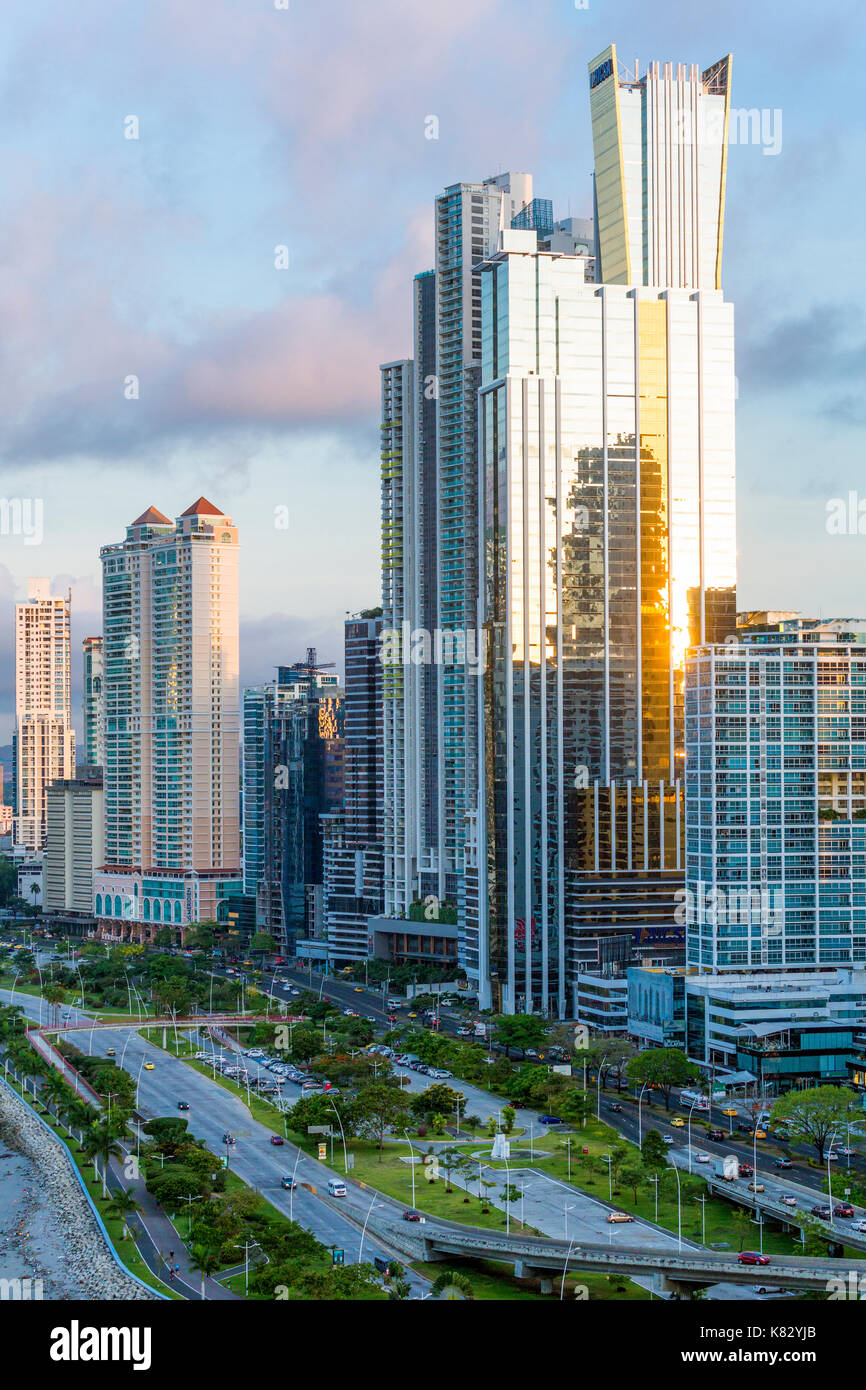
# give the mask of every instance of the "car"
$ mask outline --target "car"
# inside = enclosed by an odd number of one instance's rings
[[[177,1109],[180,1111],[189,1111],[190,1105],[188,1101],[178,1100],[177,1105]]]
[[[457,1028],[457,1035],[462,1037],[471,1036],[472,1030],[464,1026],[462,1026]]]
[[[622,1104],[618,1103],[611,1103],[607,1108],[613,1113],[623,1113],[623,1108]]]
[[[750,1182],[748,1185],[748,1190],[757,1193],[763,1193],[765,1190],[764,1184],[759,1182]]]
[[[280,1183],[281,1188],[287,1190],[293,1190],[298,1186],[296,1181],[292,1176],[281,1176]]]
[[[151,1062],[144,1062],[144,1070],[155,1070],[155,1064]]]
[[[753,1127],[751,1123],[746,1121],[741,1121],[737,1123],[736,1128],[738,1132],[743,1134],[752,1135],[753,1131]]]
[[[607,1214],[606,1220],[608,1224],[617,1224],[634,1222],[635,1218],[632,1214],[619,1211],[612,1211]]]
[[[709,1141],[720,1142],[725,1140],[725,1133],[722,1129],[716,1128],[711,1128],[707,1130],[707,1138]]]
[[[831,1209],[829,1205],[825,1204],[819,1204],[810,1208],[810,1214],[823,1219],[829,1219],[831,1216]]]
[[[833,1206],[833,1214],[838,1217],[845,1218],[854,1217],[855,1213],[854,1207],[848,1203],[840,1203]]]
[[[765,1266],[770,1265],[770,1260],[768,1256],[754,1251],[741,1251],[737,1257],[737,1262],[742,1265]]]
[[[790,1138],[790,1133],[788,1129],[783,1127],[773,1127],[772,1130],[773,1137],[780,1142],[787,1142]]]
[[[789,1170],[793,1168],[793,1164],[791,1160],[786,1158],[779,1158],[775,1160],[775,1167],[782,1170]]]
[[[711,1157],[709,1153],[701,1152],[696,1155],[696,1161],[703,1164],[710,1163]]]
[[[863,1234],[866,1233],[866,1219],[861,1218],[853,1222],[850,1228],[851,1231]]]
[[[413,1012],[409,1012],[407,1016],[409,1017],[407,1018],[413,1019],[417,1018],[417,1013]]]
[[[754,1172],[752,1165],[746,1162],[741,1162],[739,1165],[739,1172],[740,1176],[751,1176]]]
[[[107,1057],[112,1057],[116,1055],[116,1051],[113,1047],[107,1049],[106,1054]]]
[[[545,1115],[543,1114],[538,1117],[540,1123],[547,1126],[560,1125],[565,1122],[559,1117],[551,1115]]]
[[[736,1118],[738,1111],[733,1107],[728,1107],[722,1110],[722,1114],[726,1117],[731,1118]]]
[[[354,991],[354,992],[358,993],[362,993],[363,991],[363,987],[357,986]]]
[[[408,1209],[402,1213],[402,1219],[409,1222],[420,1222],[421,1218],[419,1212]]]
[[[230,1132],[225,1132],[222,1137],[222,1143],[225,1145],[232,1145],[236,1142],[234,1135]]]
[[[676,1128],[682,1128],[686,1126],[686,1121],[680,1117],[677,1117],[671,1120],[671,1125]]]
[[[270,1137],[270,1143],[276,1146],[280,1146],[284,1144],[284,1140],[283,1137],[277,1134],[272,1134]]]
[[[850,1147],[841,1147],[836,1151],[840,1154],[847,1157],[850,1156],[855,1156],[856,1151]]]
[[[792,1194],[781,1194],[780,1201],[785,1205],[791,1207],[796,1207],[798,1204],[798,1198]]]
[[[760,1139],[766,1139],[766,1132],[761,1128],[757,1128],[754,1132],[755,1138]]]
[[[347,1192],[346,1185],[342,1180],[336,1179],[330,1179],[327,1184],[327,1191],[329,1196],[336,1197],[347,1197]]]
[[[829,1161],[838,1161],[839,1155],[839,1151],[831,1150],[826,1155],[826,1159]]]
[[[665,1134],[661,1136],[663,1141],[666,1145],[672,1145],[674,1141],[672,1136]]]

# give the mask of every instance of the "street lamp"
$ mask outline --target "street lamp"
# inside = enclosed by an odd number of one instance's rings
[[[339,1112],[331,1097],[327,1095],[326,1096],[337,1118],[339,1123],[344,1153],[344,1170],[347,1175],[349,1170],[346,1142],[344,1130]]]
[[[560,1295],[560,1301],[563,1301],[564,1297],[564,1287],[568,1264],[568,1263],[574,1243],[572,1240],[569,1244],[564,1263]]]
[[[673,1168],[677,1184],[678,1228],[678,1251],[682,1251],[682,1225],[681,1202],[681,1187],[679,1174],[677,1166],[674,1163]]]
[[[414,1149],[407,1130],[405,1128],[403,1131],[410,1149],[410,1165],[412,1185],[412,1207],[415,1208],[415,1168]]]
[[[657,1174],[649,1179],[654,1184],[655,1192],[655,1223],[658,1224],[658,1196],[659,1178]]]
[[[688,1134],[688,1170],[690,1175],[692,1172],[692,1155],[691,1132],[692,1116],[694,1108],[697,1103],[698,1096],[692,1102],[689,1110],[687,1136]]]
[[[597,1118],[600,1123],[600,1101],[601,1079],[605,1063],[607,1059],[607,1054],[602,1058],[597,1070]]]
[[[643,1095],[646,1088],[649,1083],[645,1081],[642,1086],[638,1100],[638,1126],[639,1130],[638,1147],[642,1149],[642,1115],[641,1110]]]
[[[707,1199],[706,1194],[694,1199],[695,1200],[701,1203],[702,1209],[702,1244],[706,1245],[705,1236],[705,1207]]]
[[[362,1264],[362,1259],[363,1245],[368,1222],[374,1206],[384,1207],[385,1203],[376,1201],[379,1195],[377,1192],[371,1201],[362,1229],[361,1238],[359,1248],[358,1264]]]
[[[607,1162],[609,1175],[609,1199],[612,1203],[612,1167],[613,1159],[611,1155],[601,1155],[602,1160]]]
[[[570,1205],[565,1205],[564,1208],[565,1240],[568,1240],[568,1213],[573,1210],[574,1210],[577,1204],[572,1204]]]

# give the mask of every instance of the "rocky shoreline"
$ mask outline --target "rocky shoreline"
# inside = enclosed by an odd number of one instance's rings
[[[48,1300],[101,1300],[110,1301],[158,1299],[158,1295],[145,1289],[117,1266],[72,1170],[68,1154],[59,1140],[45,1129],[16,1094],[5,1085],[0,1085],[0,1278],[30,1280],[23,1296]]]

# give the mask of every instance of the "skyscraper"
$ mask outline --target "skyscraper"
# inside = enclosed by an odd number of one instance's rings
[[[94,875],[94,907],[109,933],[120,934],[130,922],[132,933],[148,938],[165,925],[179,929],[199,920],[226,919],[230,898],[240,893],[239,823],[238,536],[232,519],[202,497],[173,522],[152,506],[128,526],[124,541],[103,547],[104,863]]]
[[[383,870],[383,730],[382,665],[380,660],[381,610],[374,610],[348,618],[345,624],[344,767],[344,805],[322,818],[325,927],[329,962],[340,965],[365,959],[369,953],[368,917],[382,912]]]
[[[88,637],[83,640],[83,682],[82,693],[84,738],[82,754],[84,763],[86,767],[102,766],[104,753],[102,722],[103,697],[102,692],[103,664],[103,641],[101,637]]]
[[[700,972],[812,971],[824,967],[863,967],[866,956],[866,629],[864,622],[805,620],[796,615],[744,614],[734,642],[696,647],[687,663],[686,708],[686,782],[688,807],[685,900],[688,964]]]
[[[277,668],[276,680],[244,691],[244,882],[246,895],[255,895],[257,926],[271,933],[283,949],[293,954],[299,938],[324,936],[324,873],[321,817],[343,806],[343,691],[335,672],[318,664],[316,649],[309,649],[305,661]]]
[[[16,803],[14,840],[30,850],[39,850],[45,844],[47,825],[47,789],[53,780],[74,775],[75,754],[71,715],[70,597],[52,597],[48,578],[29,579],[27,600],[15,605],[15,693],[14,772]]]
[[[733,314],[717,286],[725,159],[698,144],[678,143],[658,125],[660,83],[678,82],[678,100],[699,109],[705,96],[726,108],[728,65],[646,75],[624,74],[611,48],[590,64],[601,284],[588,280],[586,258],[541,251],[535,230],[505,230],[482,275],[483,344],[480,399],[481,615],[489,630],[490,660],[477,682],[484,711],[478,740],[478,814],[471,860],[477,865],[477,949],[481,1001],[506,1011],[573,1011],[573,985],[582,966],[628,957],[635,928],[672,921],[683,880],[683,682],[685,649],[694,642],[722,640],[735,626],[734,399]]]

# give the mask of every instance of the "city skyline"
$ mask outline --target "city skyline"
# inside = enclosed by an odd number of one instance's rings
[[[389,4],[366,18],[374,45],[386,26],[407,38],[431,27],[438,43],[436,83],[417,72],[412,94],[375,66],[335,103],[313,79],[281,99],[280,61],[267,55],[269,28],[226,3],[210,6],[202,31],[239,37],[265,73],[255,97],[188,19],[160,13],[144,28],[139,58],[132,57],[110,20],[104,41],[117,60],[115,77],[97,84],[92,109],[73,103],[59,152],[77,179],[56,182],[66,240],[58,246],[47,223],[40,250],[70,257],[76,273],[52,284],[53,311],[33,319],[34,263],[22,259],[20,292],[7,315],[8,348],[59,356],[58,371],[11,398],[0,494],[44,499],[44,538],[38,549],[14,535],[0,537],[0,629],[30,574],[48,572],[55,592],[73,588],[73,646],[96,629],[98,526],[125,526],[144,465],[154,500],[216,493],[255,545],[241,571],[241,680],[246,685],[271,677],[275,644],[287,662],[309,645],[340,661],[343,617],[377,598],[375,367],[391,351],[411,352],[411,317],[401,285],[433,262],[430,211],[434,197],[457,178],[483,179],[498,168],[528,168],[561,214],[590,215],[592,140],[582,81],[586,62],[616,35],[645,63],[660,51],[694,58],[734,51],[734,104],[768,114],[767,144],[734,145],[729,152],[724,294],[737,304],[740,589],[744,606],[857,614],[857,540],[827,534],[825,503],[857,486],[855,461],[864,425],[850,386],[863,352],[844,305],[860,292],[848,283],[851,186],[864,135],[851,81],[862,41],[854,30],[841,50],[824,18],[797,4],[785,29],[742,5],[722,16],[689,15],[687,44],[677,9],[649,17],[631,3],[603,12],[542,8],[528,25],[516,4],[445,5],[423,20]],[[513,110],[506,94],[517,53],[546,68],[554,98],[542,111]],[[46,178],[58,172],[42,114],[31,100],[11,120],[13,152],[35,154]],[[148,45],[168,35],[189,75],[187,103],[179,110],[153,72]],[[316,111],[329,111],[323,174],[311,164],[309,138],[292,143],[291,173],[279,167],[280,150]],[[19,179],[10,190],[7,244],[13,256],[37,204]],[[238,146],[251,157],[225,167],[213,153],[221,123],[237,112]],[[271,22],[300,25],[306,44],[325,43],[324,26],[296,7]],[[92,207],[100,207],[97,271],[77,231]],[[492,43],[500,74],[464,81],[482,42]],[[834,83],[835,135],[816,96],[831,65],[843,74]],[[328,34],[338,65],[361,22],[347,14],[344,34]],[[372,195],[360,185],[348,152],[363,139]],[[39,18],[15,16],[23,53],[38,41]],[[12,732],[9,677],[0,694],[0,743]],[[73,332],[94,344],[85,363],[68,360]],[[277,567],[291,601],[275,603],[268,580]],[[80,728],[80,662],[73,669],[73,722]],[[274,267],[274,247],[287,245],[291,268],[282,278]],[[82,289],[91,276],[100,288],[98,307],[86,309]],[[209,96],[223,82],[226,108],[215,118]],[[222,191],[227,175],[248,197],[227,201]],[[157,261],[141,241],[146,206]],[[129,114],[139,115],[138,141],[123,138]],[[123,398],[129,374],[140,378],[139,399]],[[288,527],[277,530],[273,510],[288,506]],[[821,207],[820,240],[811,231],[816,197]],[[398,115],[384,136],[383,102]],[[438,138],[425,138],[425,119],[434,114]],[[189,313],[202,318],[201,338],[184,320]],[[808,65],[813,80],[806,89],[798,75]]]

